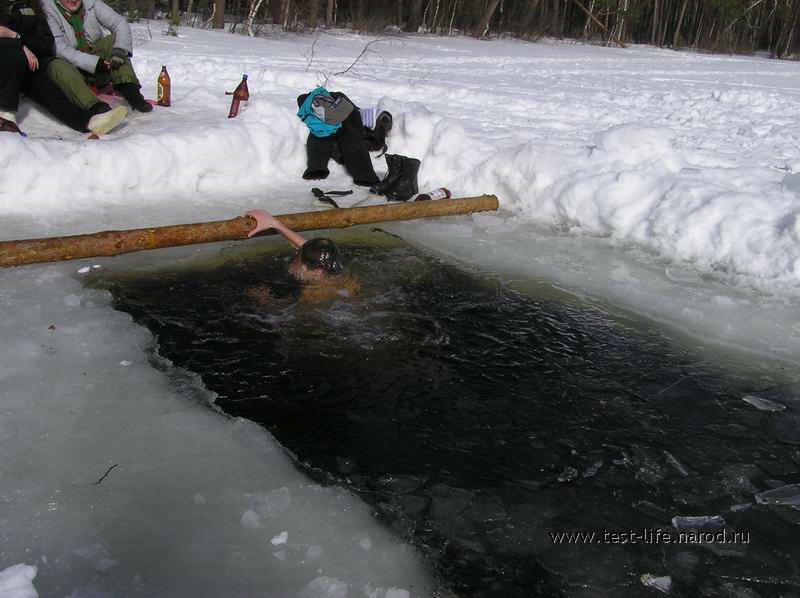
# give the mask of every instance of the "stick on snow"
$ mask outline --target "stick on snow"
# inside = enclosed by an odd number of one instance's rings
[[[168,247],[246,239],[248,234],[255,226],[255,220],[247,215],[228,220],[119,231],[114,230],[80,235],[0,242],[0,267],[11,267],[35,263],[61,261],[101,256],[113,256],[128,253]],[[355,225],[465,214],[497,210],[500,205],[495,195],[485,195],[480,197],[414,202],[279,215],[277,219],[294,231],[305,231],[351,227]],[[258,235],[277,234],[271,230]]]

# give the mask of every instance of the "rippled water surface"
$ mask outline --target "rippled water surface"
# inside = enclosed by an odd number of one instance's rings
[[[380,234],[342,242],[342,250],[362,284],[361,295],[318,304],[298,303],[297,290],[285,276],[289,253],[270,249],[155,273],[106,275],[92,284],[112,290],[116,305],[154,332],[161,355],[200,375],[224,411],[259,422],[296,455],[299,465],[321,480],[348,485],[374,506],[377,516],[428,553],[440,574],[443,592],[465,597],[592,596],[660,595],[643,584],[641,575],[670,576],[673,596],[799,596],[800,588],[800,509],[800,440],[797,377],[791,366],[728,355],[698,346],[655,327],[530,282],[525,293],[489,275],[467,271]],[[657,529],[677,539],[673,517],[704,516],[702,520],[674,520],[684,530],[739,532],[749,543],[654,543]],[[558,532],[595,532],[594,542],[574,544],[553,541]],[[758,504],[754,495],[785,486],[780,505]],[[642,533],[636,542],[614,543],[611,533]],[[272,288],[269,302],[257,299],[263,284]],[[747,394],[773,402],[746,401]],[[764,495],[761,502],[776,502],[773,495]]]

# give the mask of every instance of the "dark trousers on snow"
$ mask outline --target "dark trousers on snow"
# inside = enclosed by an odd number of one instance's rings
[[[38,71],[30,71],[26,58],[18,42],[12,44],[0,42],[0,110],[17,112],[19,104],[19,95],[21,91],[32,100],[45,108],[59,120],[77,131],[85,131],[92,114],[71,102],[60,88],[48,77],[42,64]]]
[[[364,126],[358,109],[354,109],[348,117],[342,123],[342,128],[333,135],[326,137],[318,137],[310,133],[307,142],[307,169],[303,175],[303,179],[319,179],[326,178],[329,174],[328,163],[331,158],[342,164],[353,179],[355,185],[370,186],[380,181],[376,174],[366,144],[364,136]]]

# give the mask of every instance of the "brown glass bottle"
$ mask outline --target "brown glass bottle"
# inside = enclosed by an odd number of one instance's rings
[[[451,196],[451,192],[447,188],[441,187],[425,193],[419,194],[415,199],[415,201],[435,200],[444,199],[449,199]]]
[[[245,73],[241,82],[234,91],[230,110],[228,118],[233,118],[237,116],[239,112],[241,102],[247,102],[249,99],[249,92],[247,84],[247,76]]]
[[[162,66],[162,70],[157,79],[157,105],[165,107],[169,107],[171,104],[171,80],[168,72],[166,66]]]

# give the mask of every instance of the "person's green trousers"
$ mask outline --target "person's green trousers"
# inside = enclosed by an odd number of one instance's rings
[[[89,109],[100,101],[87,84],[96,82],[94,73],[85,73],[63,58],[55,58],[48,63],[47,74],[64,92],[71,101],[85,109]],[[130,60],[126,60],[121,67],[111,70],[111,81],[114,85],[128,83],[140,85]],[[110,60],[116,37],[112,34],[95,42],[90,53],[106,60]]]

